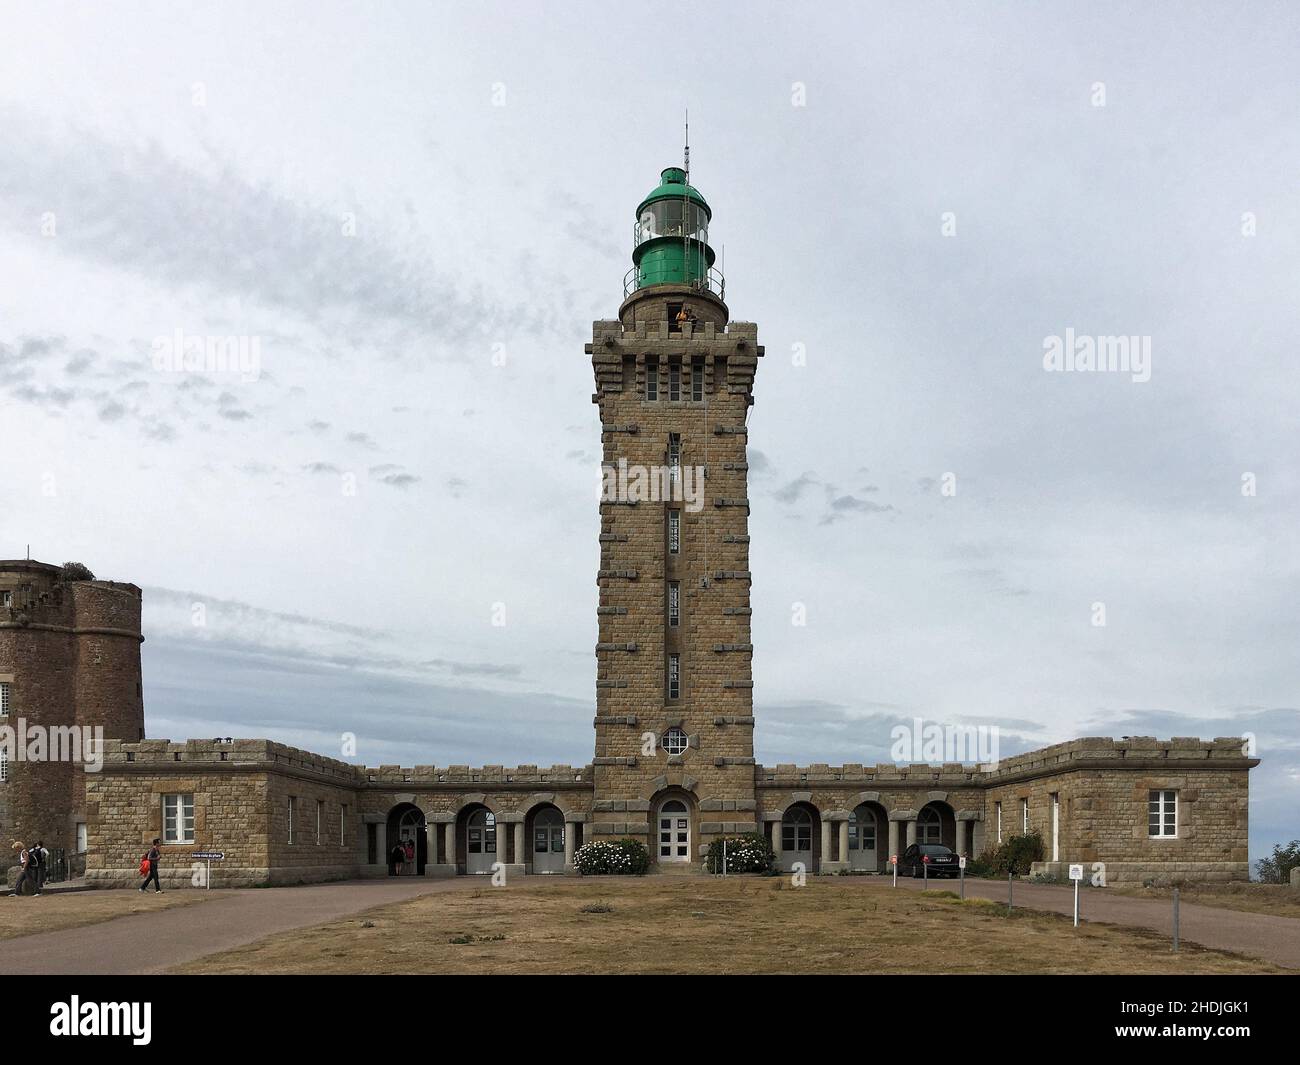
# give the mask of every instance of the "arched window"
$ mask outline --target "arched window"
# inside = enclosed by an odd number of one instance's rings
[[[793,806],[786,811],[782,820],[782,850],[789,852],[812,851],[812,815],[805,807]]]
[[[923,844],[941,844],[942,821],[940,812],[936,807],[928,806],[921,811],[917,825],[917,842]]]
[[[668,729],[664,734],[661,741],[664,750],[671,755],[678,755],[684,752],[689,745],[689,739],[684,730],[675,726]]]
[[[850,813],[848,830],[850,850],[874,850],[876,845],[876,820],[871,811],[865,808],[859,807]]]

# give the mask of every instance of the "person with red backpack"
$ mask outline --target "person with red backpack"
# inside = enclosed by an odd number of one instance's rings
[[[139,889],[143,894],[151,880],[155,886],[155,893],[161,893],[161,888],[158,871],[161,856],[160,845],[161,840],[155,837],[150,848],[141,859],[141,875],[145,877]]]

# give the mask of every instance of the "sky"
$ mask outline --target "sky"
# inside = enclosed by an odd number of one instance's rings
[[[709,200],[732,319],[757,322],[763,345],[749,430],[756,753],[765,764],[889,761],[892,725],[913,721],[997,727],[1003,756],[1081,735],[1253,736],[1262,765],[1251,774],[1251,857],[1300,835],[1300,591],[1297,427],[1300,254],[1300,13],[1288,5],[1181,6],[1177,16],[1104,2],[1070,14],[1051,5],[659,4],[645,12],[598,4],[0,4],[0,408],[0,556],[75,561],[143,588],[147,733],[154,737],[267,736],[337,757],[353,732],[358,762],[376,764],[586,764],[593,753],[599,430],[587,342],[593,320],[616,318],[638,202],[680,158],[689,108],[692,181]],[[1053,339],[1128,337],[1150,360],[1125,372],[1057,369],[1044,361]],[[243,365],[204,373],[168,363],[176,338],[229,338]]]

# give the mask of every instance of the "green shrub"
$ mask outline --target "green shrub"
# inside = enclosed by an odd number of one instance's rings
[[[726,837],[726,871],[731,874],[750,873],[768,873],[775,868],[775,857],[770,840],[764,833],[750,833],[739,836]],[[721,873],[723,869],[723,839],[716,839],[710,844],[706,859],[706,867],[709,873]]]
[[[649,856],[644,844],[635,839],[625,838],[616,841],[594,840],[578,848],[574,856],[574,865],[580,875],[643,875],[649,867]]]
[[[63,582],[87,581],[96,580],[93,572],[81,562],[70,562],[63,563],[60,576]]]
[[[1043,860],[1044,848],[1042,836],[1037,831],[1028,834],[1012,836],[994,850],[988,851],[973,862],[968,862],[967,874],[972,876],[995,877],[1005,877],[1009,872],[1019,876],[1028,875],[1032,864]]]
[[[1300,865],[1300,840],[1293,840],[1286,846],[1275,843],[1272,856],[1256,861],[1256,876],[1260,882],[1274,884],[1289,884],[1290,873],[1292,869]]]

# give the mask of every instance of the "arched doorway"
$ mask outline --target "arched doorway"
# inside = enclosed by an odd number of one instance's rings
[[[820,850],[818,812],[809,804],[800,802],[791,805],[784,812],[781,825],[781,860],[784,869],[789,871],[796,862],[803,863],[806,872],[817,871],[816,859]]]
[[[880,871],[884,841],[882,841],[883,810],[871,803],[861,803],[850,814],[848,829],[849,853],[848,861],[851,869],[872,872]]]
[[[529,831],[528,836],[531,840],[531,872],[536,874],[563,873],[565,869],[565,823],[563,813],[553,805],[548,804],[537,807],[529,816]],[[516,861],[522,860],[517,856]]]
[[[654,850],[658,863],[677,863],[690,861],[692,844],[691,817],[690,809],[685,798],[669,797],[660,802],[657,810],[656,825],[657,844]]]
[[[395,845],[412,844],[414,851],[414,860],[403,862],[398,868],[402,875],[423,875],[427,859],[427,842],[424,813],[412,803],[399,803],[390,810],[387,821],[387,844],[390,854],[382,855],[382,860],[392,868],[390,855]]]
[[[459,817],[463,826],[458,832],[458,859],[463,861],[466,874],[487,874],[492,872],[492,865],[504,859],[498,856],[498,845],[499,833],[494,812],[484,805],[478,804],[464,809]]]
[[[941,844],[955,850],[956,839],[955,816],[950,806],[946,802],[934,801],[924,806],[918,814],[916,826],[916,843],[921,844]]]

